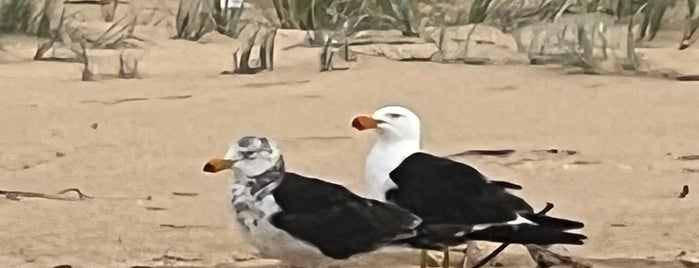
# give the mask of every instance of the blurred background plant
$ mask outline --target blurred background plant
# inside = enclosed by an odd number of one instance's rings
[[[686,35],[692,35],[699,21],[696,0],[246,0],[180,0],[176,22],[177,37],[195,41],[204,34],[215,30],[223,34],[235,37],[246,22],[253,21],[257,23],[268,23],[283,29],[318,30],[358,32],[364,30],[400,30],[405,36],[415,36],[429,26],[440,27],[478,23],[496,27],[507,33],[535,24],[552,23],[561,17],[584,14],[610,15],[617,19],[612,23],[627,23],[631,16],[640,12],[642,19],[637,20],[639,34],[638,38],[652,40],[665,23],[683,21],[682,12],[687,18]],[[36,34],[40,20],[36,11],[42,8],[43,0],[0,0],[0,32],[18,32]],[[101,5],[102,15],[107,22],[113,22],[119,1],[113,0],[82,1]],[[250,12],[255,9],[270,9],[271,12],[258,12],[245,16],[246,11]],[[668,10],[682,10],[668,15]],[[262,15],[264,20],[250,19]]]
[[[696,0],[180,0],[174,23],[174,37],[189,40],[198,40],[208,33],[217,32],[236,38],[246,27],[291,29],[306,30],[318,41],[316,45],[325,45],[328,38],[333,39],[336,44],[348,43],[347,39],[357,38],[364,30],[394,30],[405,36],[414,37],[418,36],[430,42],[438,42],[430,36],[438,29],[473,24],[481,25],[477,32],[493,28],[514,38],[519,52],[527,54],[532,61],[564,57],[574,59],[575,65],[594,66],[610,59],[619,59],[624,67],[635,66],[639,59],[635,52],[642,42],[652,40],[664,29],[671,29],[681,35],[680,49],[688,48],[696,39],[695,31],[699,26],[699,9]],[[0,0],[0,32],[28,33],[33,35],[48,36],[57,23],[55,10],[47,17],[45,0]],[[90,1],[99,6],[104,22],[118,21],[110,26],[120,25],[121,32],[133,36],[133,29],[144,16],[130,17],[126,24],[120,15],[116,15],[121,7],[137,0],[96,0]],[[74,15],[68,12],[65,24],[69,29]],[[101,40],[99,35],[87,41]],[[71,30],[70,36],[80,35]],[[115,39],[123,42],[123,36]]]
[[[4,1],[0,2],[0,32],[27,32],[29,26],[29,22],[26,18],[30,17],[32,12],[32,6],[29,1],[16,0],[12,1]]]
[[[0,33],[24,33],[32,35],[38,35],[45,38],[48,34],[48,22],[45,15],[49,7],[52,3],[46,2],[43,0],[0,0]]]

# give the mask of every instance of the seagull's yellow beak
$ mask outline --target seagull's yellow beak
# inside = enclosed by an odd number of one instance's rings
[[[216,173],[231,168],[235,162],[235,161],[224,159],[218,159],[214,158],[207,162],[203,168],[204,173],[205,172],[212,173]]]

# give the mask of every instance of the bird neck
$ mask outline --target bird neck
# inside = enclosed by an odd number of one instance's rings
[[[284,161],[281,156],[273,165],[264,171],[256,175],[246,174],[237,170],[235,173],[235,179],[233,184],[241,186],[249,190],[249,195],[259,197],[263,195],[267,195],[279,185],[284,176],[285,170]]]
[[[369,187],[370,197],[381,201],[385,201],[385,193],[389,190],[396,187],[395,183],[390,178],[390,172],[394,170],[404,159],[420,150],[420,140],[393,140],[393,141],[378,139],[372,148],[367,158],[365,166],[365,180]]]

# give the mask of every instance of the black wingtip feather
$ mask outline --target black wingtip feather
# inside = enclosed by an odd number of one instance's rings
[[[526,214],[522,216],[526,219],[544,227],[560,230],[564,230],[579,229],[585,226],[582,222],[564,219],[544,215],[536,214]]]
[[[493,226],[480,230],[469,233],[466,237],[473,240],[482,240],[494,242],[525,244],[537,244],[541,245],[560,244],[581,245],[585,244],[583,240],[587,239],[586,235],[565,232],[560,230],[546,228],[542,226],[527,224],[520,224],[518,225],[503,225]]]
[[[500,181],[492,180],[491,183],[495,185],[506,189],[517,190],[521,190],[524,188],[520,185],[505,181]]]

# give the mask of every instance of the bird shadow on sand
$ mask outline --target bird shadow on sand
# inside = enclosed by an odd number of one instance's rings
[[[699,264],[680,259],[669,261],[658,261],[651,259],[616,258],[610,259],[578,259],[560,263],[552,262],[547,264],[542,260],[538,267],[565,268],[578,268],[593,267],[616,268],[625,268],[629,267],[642,268],[688,268],[699,267]],[[186,264],[179,265],[175,263],[164,265],[146,265],[132,266],[129,268],[271,268],[288,267],[275,260],[264,259],[232,263],[222,263],[211,266],[186,265]],[[418,266],[401,265],[396,267],[416,267]],[[509,267],[507,266],[498,266],[497,264],[493,267]],[[457,265],[453,265],[451,267],[462,267]],[[177,262],[174,259],[170,261]]]
[[[511,168],[515,168],[523,166],[530,166],[536,163],[539,165],[548,165],[561,166],[565,168],[571,165],[595,165],[602,164],[602,160],[590,159],[579,152],[574,150],[556,149],[542,149],[526,150],[504,149],[479,149],[477,150],[469,150],[445,156],[445,157],[456,160],[484,160],[489,162],[493,162],[501,166]]]

